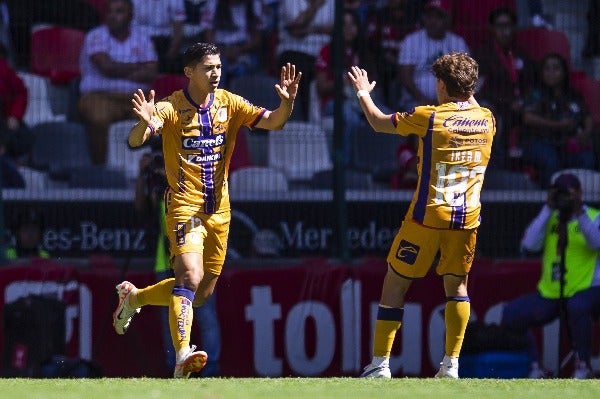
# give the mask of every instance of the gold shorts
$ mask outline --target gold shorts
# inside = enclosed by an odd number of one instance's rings
[[[474,256],[476,243],[477,229],[461,230],[437,229],[426,227],[409,220],[404,220],[396,236],[388,254],[387,261],[394,271],[401,276],[412,279],[424,277],[431,267],[439,251],[440,255],[439,262],[436,267],[436,273],[440,275],[466,276],[470,270]]]
[[[171,258],[184,253],[203,253],[203,269],[216,275],[220,275],[226,256],[228,235],[232,212],[228,211],[212,214],[202,213],[198,208],[189,206],[179,206],[166,209],[166,234],[168,238]]]

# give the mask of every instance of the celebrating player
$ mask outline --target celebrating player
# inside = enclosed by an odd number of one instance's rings
[[[451,53],[440,57],[433,63],[432,71],[437,80],[436,88],[439,105],[418,106],[409,112],[402,112],[386,115],[375,105],[369,94],[376,84],[370,81],[365,70],[355,66],[348,72],[367,120],[375,131],[408,135],[414,133],[420,138],[418,152],[418,180],[411,204],[388,254],[388,270],[384,280],[374,332],[373,358],[370,364],[366,366],[361,376],[390,378],[389,358],[393,342],[402,320],[405,295],[412,281],[426,275],[439,251],[441,256],[435,270],[443,279],[446,298],[445,315],[446,330],[445,355],[436,377],[458,378],[458,359],[470,313],[470,305],[467,289],[468,274],[474,257],[477,229],[480,223],[480,193],[496,127],[494,117],[488,109],[480,107],[473,96],[478,77],[478,64],[465,53]]]
[[[251,104],[243,98],[218,87],[221,75],[220,51],[214,44],[198,43],[189,47],[184,54],[184,72],[189,81],[187,87],[154,104],[154,90],[147,99],[141,89],[132,96],[133,108],[140,120],[130,131],[129,142],[130,146],[140,146],[154,134],[161,134],[168,187],[165,194],[166,214],[166,231],[170,245],[171,266],[176,278],[166,279],[140,290],[126,280],[116,286],[119,302],[113,317],[114,328],[118,334],[124,334],[129,326],[132,318],[145,305],[169,306],[169,324],[176,355],[175,378],[187,378],[193,372],[197,372],[206,364],[207,357],[205,351],[196,351],[194,345],[190,346],[190,333],[193,316],[192,308],[203,304],[212,293],[224,263],[231,216],[227,184],[228,170],[238,130],[243,126],[273,130],[282,129],[291,114],[301,75],[291,63],[281,68],[281,83],[274,86],[281,100],[279,107],[272,111]]]

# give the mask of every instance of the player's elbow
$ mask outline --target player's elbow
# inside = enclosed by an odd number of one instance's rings
[[[133,136],[129,136],[128,139],[128,143],[130,147],[137,147],[141,146],[144,142],[143,137],[141,138]]]

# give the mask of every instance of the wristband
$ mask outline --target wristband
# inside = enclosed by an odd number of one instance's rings
[[[357,97],[359,98],[363,96],[369,96],[370,94],[368,90],[361,89],[356,92]]]

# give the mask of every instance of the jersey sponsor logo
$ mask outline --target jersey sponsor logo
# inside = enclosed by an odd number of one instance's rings
[[[412,265],[416,262],[417,257],[420,250],[419,246],[403,239],[400,242],[398,250],[396,256],[399,260],[407,264]]]
[[[473,119],[460,115],[455,114],[445,119],[442,124],[448,131],[453,133],[470,134],[474,134],[489,133],[489,124],[487,119]]]
[[[201,164],[219,161],[222,159],[222,155],[221,151],[216,153],[206,154],[191,154],[187,155],[187,161],[190,163],[197,164]]]
[[[186,240],[186,224],[182,222],[180,222],[176,224],[175,232],[176,238],[176,245],[178,246],[182,246],[185,244]]]
[[[188,137],[182,137],[182,146],[184,150],[191,150],[205,148],[212,148],[224,145],[226,141],[225,134],[218,134],[211,137],[202,137],[198,136]]]
[[[467,145],[472,145],[483,146],[487,145],[488,141],[488,139],[484,138],[469,138],[455,137],[451,137],[449,141],[449,146],[452,148],[458,148]]]

